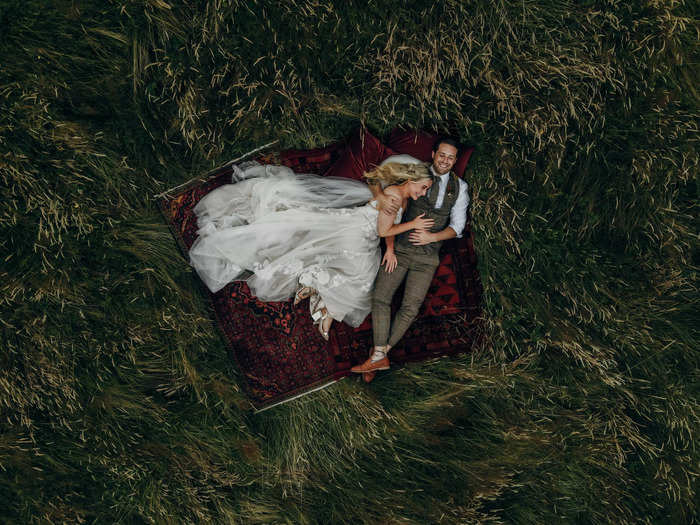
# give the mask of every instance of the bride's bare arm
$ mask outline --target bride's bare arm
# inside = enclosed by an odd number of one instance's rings
[[[398,261],[394,251],[394,236],[390,236],[385,238],[386,245],[386,249],[380,265],[381,266],[385,266],[385,272],[390,273],[397,267]]]
[[[420,215],[411,221],[398,224],[393,224],[393,219],[385,214],[379,213],[377,221],[377,230],[380,237],[384,237],[395,236],[413,229],[422,230],[430,229],[434,223],[434,219],[427,219],[423,218],[424,214]]]
[[[412,229],[428,229],[432,227],[434,223],[433,219],[425,219],[422,214],[411,221],[397,224],[394,224],[395,214],[390,216],[384,213],[379,213],[377,219],[377,232],[380,237],[387,237],[394,236]],[[400,200],[400,196],[397,191],[392,187],[385,188],[385,193]],[[402,204],[405,209],[406,203],[405,198]]]

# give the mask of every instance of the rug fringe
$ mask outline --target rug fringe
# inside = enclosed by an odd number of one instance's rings
[[[286,399],[281,400],[275,403],[271,404],[259,409],[256,408],[254,412],[256,414],[263,412],[271,408],[288,402],[294,400],[311,393],[325,388],[337,382],[341,379],[336,379],[300,393]]]

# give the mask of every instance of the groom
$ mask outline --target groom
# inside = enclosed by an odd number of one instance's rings
[[[374,343],[372,355],[363,364],[352,367],[351,372],[362,373],[365,381],[370,382],[378,370],[390,369],[388,353],[398,342],[416,317],[426,295],[439,263],[439,251],[443,241],[461,236],[466,223],[466,213],[469,202],[467,183],[460,179],[451,171],[458,157],[458,143],[452,138],[446,137],[437,139],[432,149],[432,165],[430,169],[435,178],[432,186],[428,193],[410,204],[402,219],[405,223],[425,212],[425,218],[434,218],[434,226],[429,230],[413,230],[399,235],[395,238],[394,249],[398,264],[392,272],[388,272],[381,266],[374,285],[372,308],[373,334]],[[406,283],[402,304],[391,321],[391,304],[393,296],[405,278]]]

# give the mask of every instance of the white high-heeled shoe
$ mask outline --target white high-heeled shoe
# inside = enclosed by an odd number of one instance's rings
[[[329,330],[323,330],[324,321],[330,317],[324,303],[318,294],[311,295],[310,304],[311,315],[313,322],[313,324],[318,327],[319,332],[326,341],[329,341]]]
[[[300,302],[316,293],[314,289],[310,287],[306,286],[300,286],[295,293],[293,305],[296,306]]]

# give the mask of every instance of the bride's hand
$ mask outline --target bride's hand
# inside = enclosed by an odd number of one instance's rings
[[[413,228],[417,230],[427,230],[433,227],[434,223],[434,219],[423,218],[425,214],[424,212],[411,221]]]
[[[393,195],[389,195],[382,193],[376,197],[377,198],[380,210],[387,215],[396,216],[401,204],[401,200]]]
[[[386,264],[385,271],[389,273],[393,272],[397,265],[397,259],[393,251],[387,250],[384,255],[381,264],[382,265]]]

